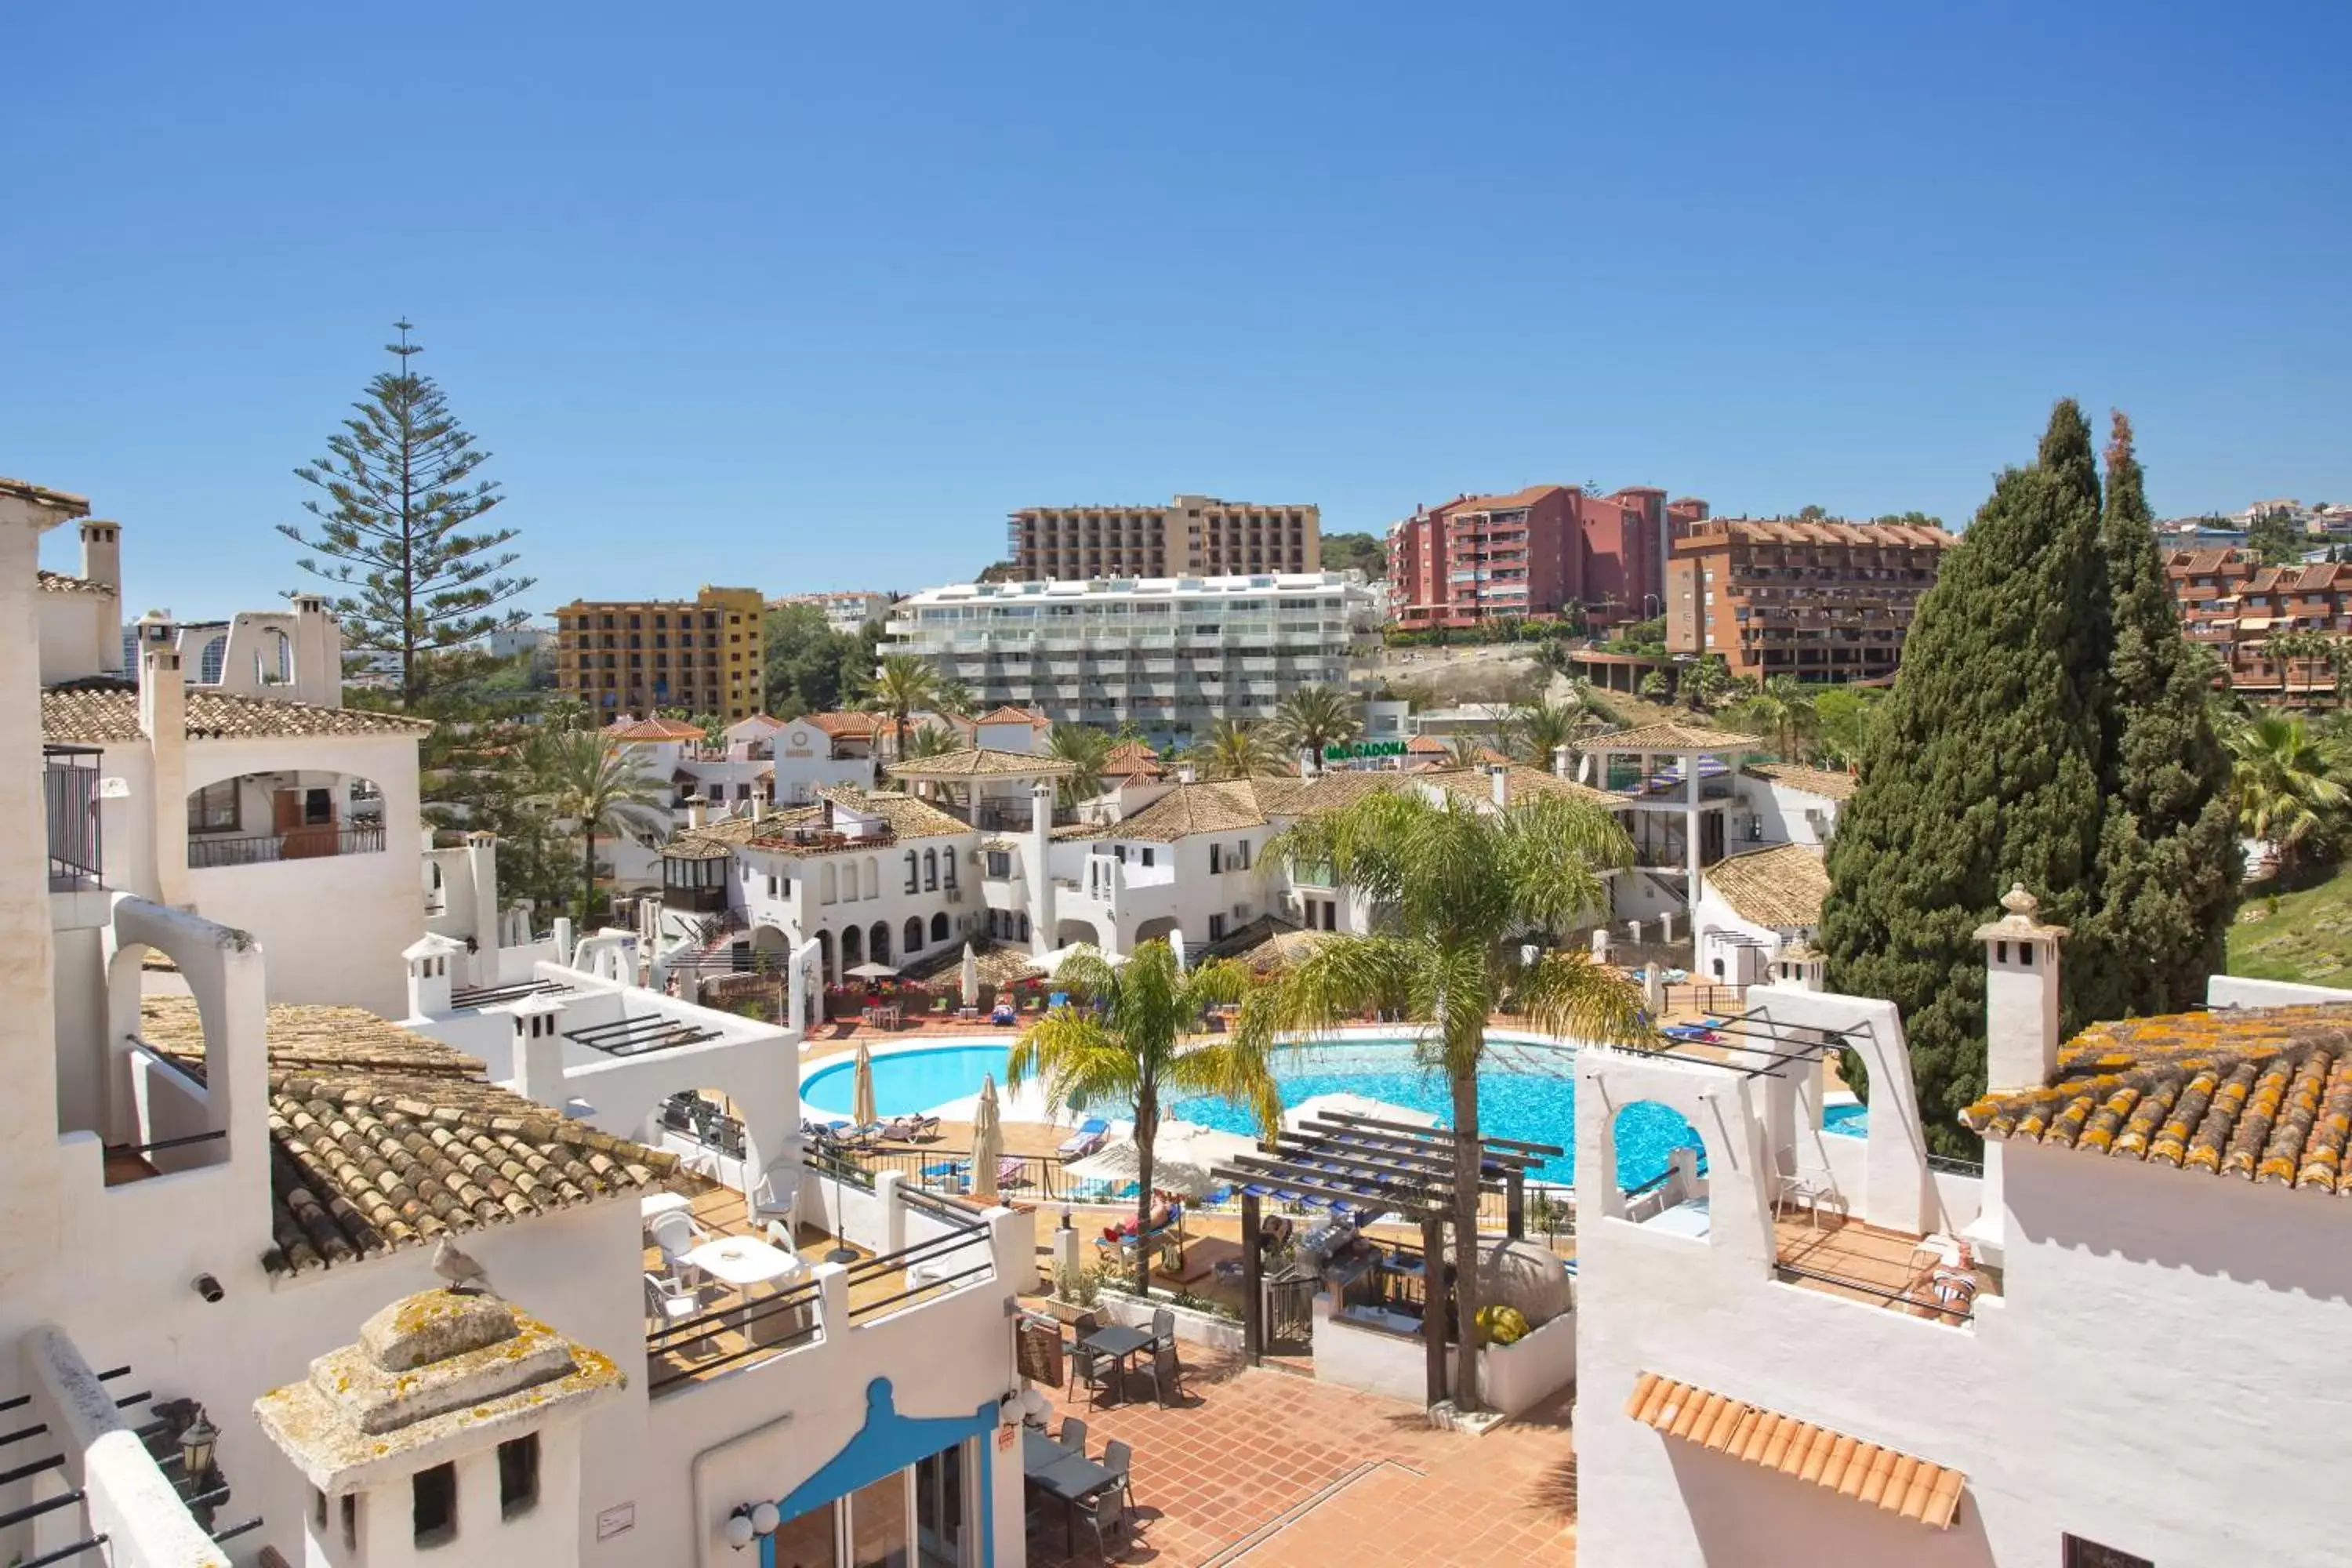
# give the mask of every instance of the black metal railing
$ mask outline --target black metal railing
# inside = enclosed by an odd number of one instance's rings
[[[891,1148],[844,1151],[844,1155],[853,1165],[852,1180],[871,1187],[874,1173],[886,1170],[898,1171],[914,1187],[946,1193],[969,1192],[973,1173],[970,1151]],[[1117,1190],[1120,1184],[1069,1178],[1059,1156],[1004,1155],[998,1160],[998,1187],[1002,1195],[1041,1201],[1113,1201],[1124,1195]]]
[[[192,835],[188,840],[187,863],[192,869],[272,863],[277,861],[381,852],[385,848],[385,828],[381,823],[365,824],[323,825],[256,835]]]
[[[769,1295],[701,1313],[650,1330],[646,1337],[649,1394],[656,1394],[711,1372],[782,1352],[814,1341],[820,1334],[820,1288],[813,1281]],[[729,1331],[742,1336],[742,1347],[727,1351],[716,1336]],[[697,1356],[694,1350],[706,1345],[714,1349],[714,1355]],[[664,1355],[677,1358],[670,1364],[656,1364]]]
[[[992,1274],[994,1265],[986,1227],[975,1229],[962,1229],[850,1265],[845,1271],[845,1283],[854,1294],[858,1286],[881,1281],[894,1275],[906,1275],[926,1264],[923,1279],[904,1279],[898,1290],[853,1305],[847,1316],[852,1323],[882,1315],[919,1297],[950,1290],[966,1281]],[[942,1266],[960,1252],[977,1247],[978,1261],[949,1269]]]
[[[1973,1296],[1969,1296],[1955,1304],[1948,1304],[1902,1289],[1895,1289],[1780,1261],[1776,1264],[1776,1278],[1785,1282],[1809,1281],[1875,1299],[1889,1305],[1920,1309],[1938,1319],[1958,1324],[1970,1321],[1973,1317]]]
[[[824,1145],[811,1145],[804,1156],[804,1164],[827,1180],[835,1180],[870,1191],[875,1185],[876,1169],[859,1163],[858,1157],[847,1156]]]
[[[44,788],[49,876],[52,891],[98,884],[102,871],[99,791],[100,748],[45,744]]]
[[[1950,1156],[1929,1154],[1926,1160],[1931,1171],[1979,1179],[1984,1175],[1984,1162]]]

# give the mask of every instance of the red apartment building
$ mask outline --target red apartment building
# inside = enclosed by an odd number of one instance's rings
[[[2269,650],[2272,640],[2288,633],[2316,632],[2334,638],[2352,633],[2352,563],[2263,566],[2245,549],[2210,548],[2170,550],[2165,559],[2168,582],[2181,616],[2185,637],[2213,652],[2230,687],[2259,699],[2299,706],[2333,704],[2336,679],[2326,658],[2276,659]]]
[[[1664,490],[1638,486],[1594,498],[1573,487],[1547,483],[1506,495],[1465,496],[1400,521],[1389,530],[1389,579],[1392,620],[1406,628],[1465,627],[1499,616],[1552,617],[1571,604],[1580,605],[1596,627],[1640,620],[1663,614],[1665,559],[1672,539],[1707,515],[1706,502],[1689,499],[1669,502]]]

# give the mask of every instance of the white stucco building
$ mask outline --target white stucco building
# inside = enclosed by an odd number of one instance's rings
[[[280,951],[300,939],[239,928],[118,886],[86,848],[111,766],[43,769],[37,539],[87,509],[79,499],[10,481],[0,485],[0,978],[9,1000],[0,1034],[10,1091],[0,1100],[0,1394],[13,1448],[0,1489],[0,1557],[29,1562],[93,1543],[121,1568],[295,1562],[343,1567],[559,1562],[643,1568],[741,1563],[730,1531],[772,1521],[778,1561],[846,1561],[848,1537],[944,1563],[1018,1565],[1024,1558],[1018,1446],[999,1441],[1018,1392],[1007,1301],[1034,1281],[1028,1217],[901,1192],[891,1175],[842,1193],[811,1180],[798,1148],[798,1034],[697,1006],[636,984],[636,938],[617,931],[526,943],[497,898],[494,846],[482,837],[434,858],[448,896],[427,935],[412,847],[392,902],[411,933],[392,960],[393,1006],[272,1001]],[[765,1236],[793,1245],[796,1221],[853,1242],[858,1263],[801,1262],[762,1286],[679,1275],[646,1233],[655,1213],[687,1207],[741,1261]],[[188,1486],[174,1441],[194,1417],[195,1401],[217,1428],[216,1473]],[[376,893],[351,889],[304,906],[314,921],[351,931]],[[433,1262],[446,1238],[490,1293],[453,1299]],[[161,649],[148,655],[147,713],[180,688]],[[804,993],[816,955],[803,949],[787,984]]]
[[[1585,1050],[1578,1060],[1578,1168],[1607,1168],[1621,1115],[1635,1102],[1661,1102],[1686,1118],[1705,1143],[1705,1169],[1634,1200],[1608,1190],[1586,1193],[1579,1225],[1579,1560],[1602,1565],[2145,1564],[2188,1562],[2328,1563],[2341,1559],[2344,1528],[2308,1438],[2342,1415],[2330,1368],[2352,1344],[2352,1264],[2338,1204],[2346,1121],[2320,1111],[2340,1081],[2352,994],[2215,979],[2210,1012],[2103,1025],[2062,1046],[2057,1023],[2063,931],[2041,924],[2021,889],[1984,930],[1990,1090],[1964,1118],[1989,1138],[1982,1169],[1927,1159],[1902,1024],[1891,1004],[1819,992],[1819,960],[1784,954],[1727,1060]],[[1862,1053],[1872,1086],[1865,1134],[1850,1137],[1823,1123],[1822,1054],[1841,1045]]]
[[[1358,572],[956,584],[925,590],[891,606],[887,651],[911,653],[933,661],[942,677],[961,680],[982,703],[1020,703],[1054,720],[1109,727],[1130,718],[1157,742],[1192,738],[1220,718],[1264,719],[1290,689],[1316,684],[1346,690],[1355,684],[1376,644],[1383,607]]]

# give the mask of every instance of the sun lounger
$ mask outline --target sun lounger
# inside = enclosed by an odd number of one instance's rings
[[[1094,1152],[1100,1147],[1108,1131],[1108,1121],[1101,1118],[1088,1118],[1081,1123],[1072,1135],[1058,1146],[1057,1153],[1066,1160],[1082,1158]]]

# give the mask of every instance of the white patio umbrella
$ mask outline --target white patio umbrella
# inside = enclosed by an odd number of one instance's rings
[[[1210,1173],[1212,1167],[1238,1154],[1255,1152],[1257,1145],[1249,1138],[1179,1121],[1163,1122],[1154,1142],[1152,1187],[1198,1197],[1219,1184]],[[1066,1173],[1077,1178],[1116,1184],[1133,1182],[1139,1178],[1140,1152],[1130,1133],[1087,1157],[1066,1164]]]
[[[980,990],[980,977],[977,955],[971,943],[968,941],[963,947],[961,973],[961,999],[965,1007],[977,1007]]]
[[[1441,1119],[1432,1114],[1353,1093],[1342,1091],[1310,1096],[1287,1110],[1282,1119],[1286,1128],[1295,1132],[1324,1112],[1336,1112],[1422,1127],[1437,1127]]]
[[[848,969],[847,973],[853,976],[872,979],[893,977],[899,972],[893,966],[877,962],[869,962]]]
[[[855,1126],[866,1127],[878,1121],[871,1057],[869,1047],[862,1041],[857,1045],[854,1068],[852,1120]]]
[[[984,1076],[983,1085],[974,1110],[971,1155],[972,1194],[975,1198],[994,1199],[998,1194],[998,1166],[1004,1151],[997,1093],[992,1072]]]

